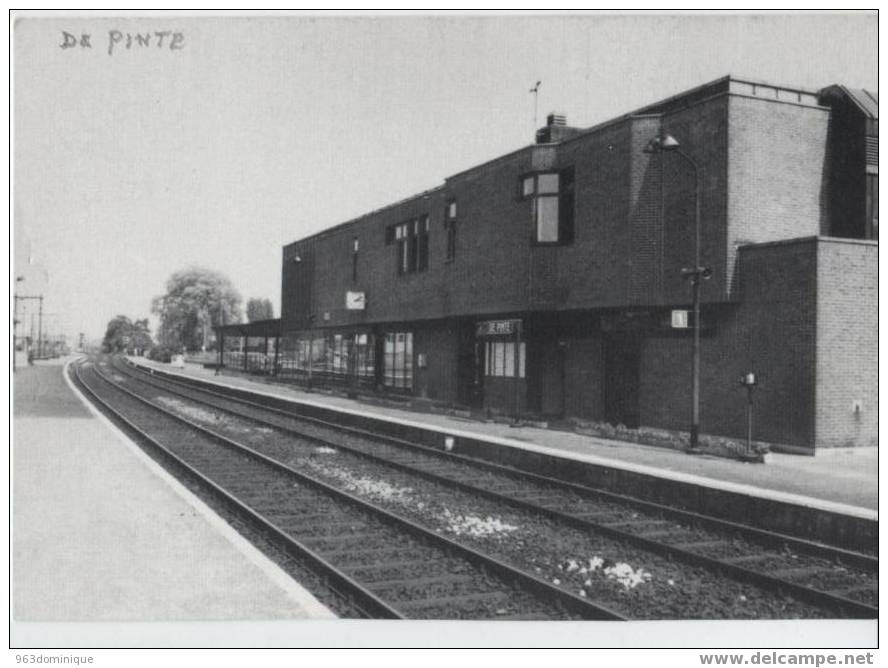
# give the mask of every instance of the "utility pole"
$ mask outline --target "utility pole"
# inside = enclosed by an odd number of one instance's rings
[[[14,374],[16,365],[16,352],[17,336],[18,316],[17,318],[18,310],[18,297],[14,296],[13,330],[12,343],[12,368]],[[24,276],[15,276],[15,282],[16,284],[24,280]]]
[[[38,358],[43,358],[43,332],[42,328],[43,312],[43,295],[39,295],[39,300],[38,323]]]
[[[42,337],[43,294],[35,296],[29,295],[14,295],[14,334],[13,339],[15,339],[15,326],[17,310],[17,305],[19,301],[30,300],[39,300],[39,315],[38,336]],[[31,337],[33,340],[33,313],[31,313]],[[13,371],[14,369],[14,363],[15,341],[13,341]],[[38,352],[40,343],[38,337]]]

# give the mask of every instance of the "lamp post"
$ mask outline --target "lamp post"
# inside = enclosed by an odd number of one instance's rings
[[[14,295],[14,322],[17,311],[17,304],[19,301],[30,300],[37,300],[39,304],[38,344],[38,357],[42,357],[42,347],[41,343],[42,335],[43,305],[43,294],[34,296],[28,295],[22,296],[18,295]],[[33,339],[33,312],[31,315],[31,336]],[[31,359],[30,352],[30,345],[29,348],[29,364]],[[13,363],[14,361],[14,354],[13,356]]]
[[[14,374],[16,367],[16,361],[17,327],[18,323],[17,314],[18,297],[14,295],[13,329],[12,344],[12,369]],[[24,276],[15,276],[15,283],[18,284],[24,280]]]
[[[680,275],[691,282],[693,307],[693,342],[692,365],[692,417],[688,452],[697,452],[699,445],[700,366],[700,282],[710,278],[712,274],[711,269],[700,265],[701,234],[702,170],[696,161],[680,148],[680,144],[671,134],[663,134],[652,138],[643,151],[649,153],[669,152],[675,153],[685,160],[692,168],[695,184],[694,262],[692,267],[682,269]]]
[[[225,305],[223,296],[220,292],[218,301],[219,311],[219,322],[220,326],[217,330],[216,343],[218,347],[218,361],[215,370],[214,375],[220,375],[221,369],[225,366],[224,349],[225,340],[224,329],[226,322]]]

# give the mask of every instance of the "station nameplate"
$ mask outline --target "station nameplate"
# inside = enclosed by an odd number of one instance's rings
[[[483,321],[476,324],[476,336],[480,337],[503,336],[509,336],[515,334],[521,322],[520,320],[493,320],[489,321]]]

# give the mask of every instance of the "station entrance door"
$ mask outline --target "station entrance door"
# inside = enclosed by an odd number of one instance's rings
[[[484,358],[484,347],[482,342],[476,340],[473,320],[459,323],[458,336],[457,373],[457,401],[460,405],[475,409],[481,409],[483,404]]]
[[[622,333],[617,335],[607,337],[603,346],[604,366],[604,388],[605,420],[612,424],[622,424],[633,429],[639,427],[640,417],[639,402],[640,382],[641,338]]]

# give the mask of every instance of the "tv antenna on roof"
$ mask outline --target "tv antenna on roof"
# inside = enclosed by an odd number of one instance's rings
[[[534,94],[534,113],[533,126],[533,130],[535,133],[537,128],[538,106],[538,92],[542,82],[538,80],[534,86],[534,87],[529,90],[529,92]]]

